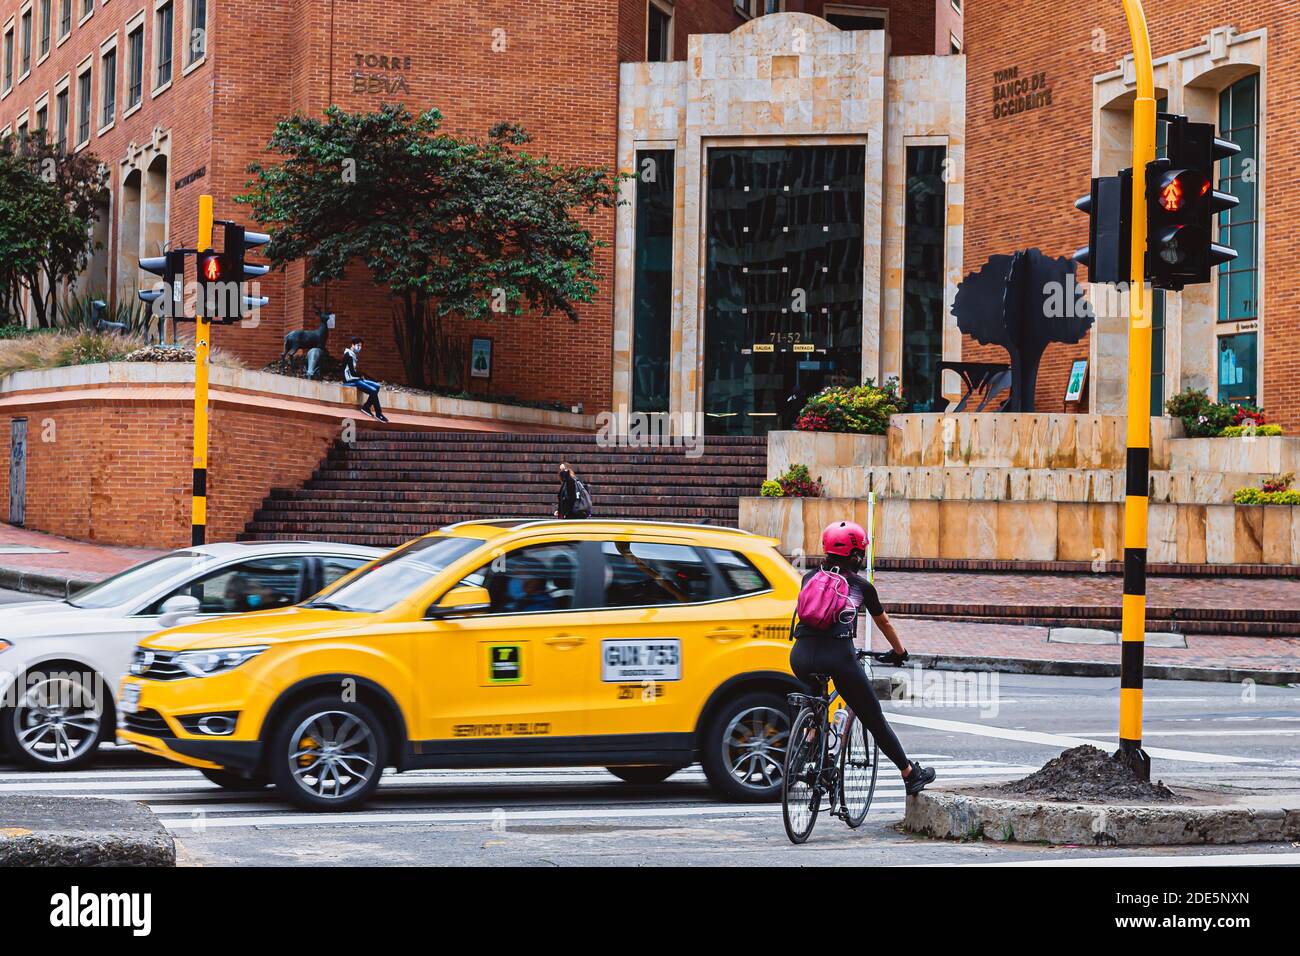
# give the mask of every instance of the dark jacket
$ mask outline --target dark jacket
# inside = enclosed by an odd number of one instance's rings
[[[827,561],[821,568],[842,575],[849,586],[848,606],[842,616],[845,620],[827,630],[819,630],[799,621],[794,630],[794,638],[855,638],[857,633],[857,616],[859,609],[864,609],[872,616],[883,614],[884,610],[874,585],[863,575]],[[813,569],[804,574],[801,587],[806,585],[819,569]]]
[[[344,351],[342,366],[342,375],[344,382],[354,381],[363,377],[359,374],[357,357],[354,351],[350,347]]]
[[[564,472],[561,477],[561,482],[557,497],[557,509],[561,518],[571,518],[577,498],[577,489],[575,480],[572,472]]]

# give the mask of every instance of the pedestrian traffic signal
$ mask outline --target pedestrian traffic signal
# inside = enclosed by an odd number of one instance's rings
[[[224,288],[228,298],[222,305],[221,317],[230,319],[241,318],[268,303],[268,298],[259,296],[255,297],[246,295],[243,284],[249,280],[259,278],[269,272],[269,266],[247,263],[246,258],[247,252],[269,242],[271,237],[266,234],[249,232],[240,224],[222,220],[224,239],[222,258],[222,277],[228,285]]]
[[[211,249],[198,251],[196,258],[198,296],[196,306],[197,314],[209,320],[218,320],[225,317],[222,313],[223,298],[222,287],[225,274],[221,253]]]
[[[163,281],[162,287],[138,292],[139,299],[148,304],[155,314],[175,319],[184,317],[184,286],[185,250],[173,250],[159,257],[139,259],[140,270],[160,276]]]
[[[1090,216],[1088,245],[1075,252],[1072,259],[1088,268],[1088,281],[1095,283],[1125,283],[1130,281],[1132,227],[1131,223],[1132,183],[1132,169],[1123,169],[1118,176],[1099,177],[1092,180],[1090,193],[1076,201],[1075,206]]]
[[[1236,258],[1236,251],[1213,242],[1213,219],[1218,212],[1235,207],[1239,201],[1235,196],[1214,190],[1214,162],[1239,153],[1239,146],[1214,136],[1214,125],[1205,123],[1190,123],[1184,115],[1158,114],[1158,121],[1169,123],[1166,157],[1148,164],[1146,171],[1146,192],[1148,223],[1145,276],[1155,288],[1177,291],[1187,285],[1210,282],[1211,267]]]

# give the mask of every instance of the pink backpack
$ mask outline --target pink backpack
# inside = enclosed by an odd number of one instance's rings
[[[799,620],[818,630],[828,630],[838,621],[840,613],[848,603],[849,587],[845,578],[836,573],[822,569],[814,574],[800,592],[796,606],[796,614]]]

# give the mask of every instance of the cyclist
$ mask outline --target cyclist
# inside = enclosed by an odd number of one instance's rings
[[[908,759],[900,742],[886,721],[880,704],[862,666],[858,663],[855,644],[858,610],[864,606],[890,644],[892,651],[879,659],[886,664],[899,665],[907,661],[908,655],[881,604],[874,586],[861,574],[868,541],[867,532],[855,522],[841,521],[830,525],[823,531],[822,542],[826,558],[821,569],[841,576],[848,584],[848,599],[837,624],[826,630],[818,630],[800,621],[794,630],[795,642],[790,661],[793,672],[817,694],[817,684],[812,675],[824,675],[831,678],[840,695],[874,737],[880,748],[899,769],[908,795],[919,793],[936,777],[935,771]],[[812,570],[803,576],[805,587],[818,570]]]

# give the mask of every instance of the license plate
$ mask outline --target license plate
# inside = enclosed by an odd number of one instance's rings
[[[602,682],[654,681],[676,681],[681,679],[680,639],[672,638],[652,638],[648,639],[606,640],[602,642]]]
[[[139,703],[141,694],[141,688],[139,684],[132,683],[124,686],[122,690],[118,704],[119,711],[130,714],[136,713],[139,707]]]

